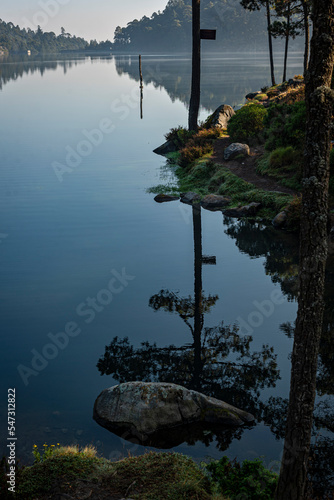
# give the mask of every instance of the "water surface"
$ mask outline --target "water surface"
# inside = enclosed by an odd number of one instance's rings
[[[296,314],[297,266],[297,242],[293,236],[275,232],[271,227],[223,219],[222,214],[204,211],[194,216],[191,207],[176,202],[158,205],[146,188],[172,178],[164,160],[151,152],[163,142],[166,131],[179,124],[186,126],[190,79],[190,57],[143,57],[144,94],[143,107],[144,119],[140,119],[138,60],[136,56],[62,59],[52,56],[43,59],[14,59],[1,62],[1,192],[0,247],[2,342],[1,387],[4,402],[8,387],[16,387],[18,454],[26,461],[31,460],[32,444],[94,444],[105,457],[115,458],[145,451],[144,447],[126,441],[99,427],[92,419],[94,400],[103,389],[120,381],[135,380],[174,381],[228,401],[256,414],[257,426],[227,434],[208,432],[173,448],[199,459],[221,456],[221,452],[240,459],[262,456],[266,464],[277,467],[282,448],[280,423],[284,420],[284,400],[288,395],[290,371],[291,331]],[[220,104],[242,105],[245,94],[270,83],[266,55],[227,55],[204,60],[201,119]],[[326,339],[322,360],[322,394],[330,394],[330,339]],[[290,76],[301,71],[303,57],[297,54],[291,58]],[[332,294],[328,291],[327,324],[332,325]],[[199,256],[215,257],[215,265],[204,264]],[[203,296],[202,308],[198,309],[198,293]],[[5,423],[5,403],[0,406]],[[112,279],[113,293],[106,291]]]

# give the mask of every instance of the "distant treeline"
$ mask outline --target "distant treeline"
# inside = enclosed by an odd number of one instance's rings
[[[154,12],[150,18],[145,16],[139,20],[135,19],[124,27],[118,26],[115,31],[113,49],[117,51],[133,51],[133,49],[152,52],[161,51],[178,51],[191,50],[192,28],[192,0],[169,0],[163,12]],[[267,50],[267,31],[266,18],[262,11],[251,12],[242,7],[238,0],[201,0],[201,28],[206,29],[217,29],[217,41],[207,41],[202,44],[203,49],[214,50]]]
[[[36,32],[29,28],[21,29],[18,25],[16,26],[11,22],[6,23],[0,19],[0,51],[14,53],[26,52],[29,50],[33,53],[73,51],[83,50],[88,51],[110,51],[112,44],[109,40],[98,43],[95,39],[89,42],[82,38],[74,36],[69,33],[62,27],[59,36],[52,32],[44,32],[39,25]]]

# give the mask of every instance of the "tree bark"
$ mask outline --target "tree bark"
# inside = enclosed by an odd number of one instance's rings
[[[270,63],[271,77],[272,85],[275,85],[274,67],[273,52],[272,43],[271,26],[270,5],[269,0],[266,0],[267,23],[268,37],[269,47]]]
[[[192,0],[192,41],[193,39],[192,48],[192,72],[191,95],[189,109],[189,130],[198,131],[198,117],[200,101],[200,87],[201,65],[201,51],[200,28],[200,0]]]
[[[316,383],[317,363],[323,316],[323,298],[327,243],[328,197],[330,138],[330,129],[333,101],[333,93],[330,88],[334,59],[334,0],[319,1],[313,0],[313,32],[309,67],[306,76],[305,96],[307,111],[305,160],[303,178],[303,190],[300,241],[300,285],[297,317],[293,348],[289,406],[283,455],[279,480],[275,498],[279,500],[301,500],[305,498],[307,479],[307,466],[310,446]]]

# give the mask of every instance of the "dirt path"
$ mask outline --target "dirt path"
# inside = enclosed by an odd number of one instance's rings
[[[216,140],[214,144],[214,153],[212,159],[214,162],[222,165],[227,168],[233,173],[246,181],[251,183],[258,188],[268,191],[273,191],[291,194],[295,194],[295,191],[286,187],[282,186],[274,180],[266,176],[261,176],[256,173],[256,161],[260,158],[264,151],[263,146],[258,146],[255,148],[251,148],[251,152],[250,156],[241,160],[236,160],[224,161],[224,149],[233,141],[227,136]]]

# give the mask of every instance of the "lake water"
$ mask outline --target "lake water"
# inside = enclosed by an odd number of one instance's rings
[[[288,396],[290,371],[291,327],[296,315],[297,239],[261,225],[223,219],[222,214],[201,210],[201,233],[196,230],[202,254],[216,258],[216,265],[195,264],[192,207],[176,202],[158,205],[147,191],[148,187],[175,180],[164,159],[151,152],[164,141],[164,134],[174,126],[187,124],[190,72],[190,57],[143,57],[144,92],[142,120],[140,110],[137,56],[45,58],[11,58],[0,63],[1,222],[0,227],[1,314],[2,322],[1,405],[2,437],[6,435],[7,388],[16,388],[16,425],[18,457],[30,462],[33,444],[94,444],[103,455],[113,459],[144,452],[146,448],[116,436],[98,426],[92,418],[94,400],[103,389],[125,380],[174,381],[198,389],[254,413],[258,425],[229,434],[209,432],[172,448],[201,460],[207,457],[219,458],[223,453],[241,460],[261,456],[267,466],[277,467],[282,449],[280,426],[284,418],[284,399]],[[269,84],[268,60],[265,54],[204,57],[201,120],[220,104],[242,105],[245,94]],[[330,339],[322,357],[323,379],[329,381],[320,400],[330,401]],[[194,270],[201,276],[204,306],[200,311],[195,307]],[[290,78],[302,71],[302,54],[292,54],[288,74]],[[199,339],[203,365],[195,366],[194,338]],[[332,294],[328,291],[328,325],[332,325]],[[201,326],[194,334],[195,314]]]

